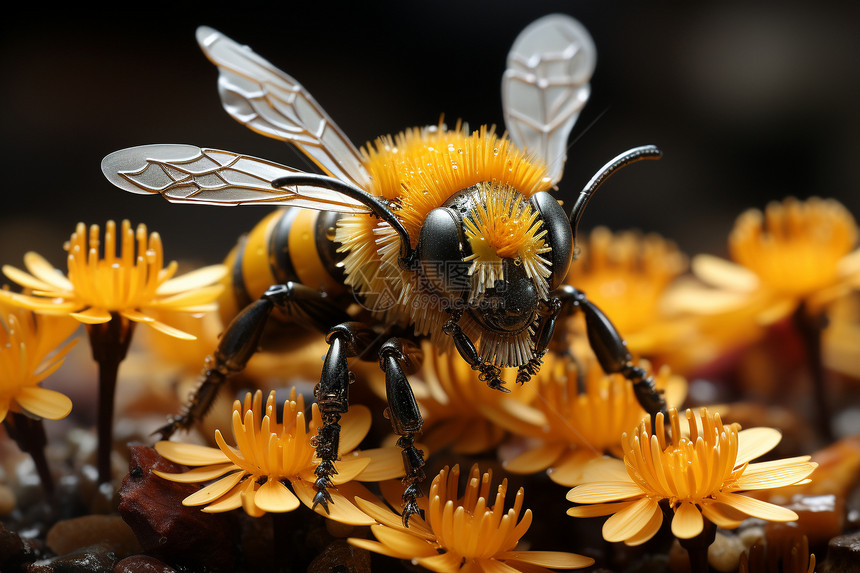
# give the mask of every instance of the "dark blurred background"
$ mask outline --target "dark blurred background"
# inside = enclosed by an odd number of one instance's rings
[[[387,1],[363,3],[289,2],[209,2],[196,8],[148,3],[97,12],[23,8],[19,16],[3,18],[0,48],[4,81],[0,96],[3,202],[0,211],[0,262],[20,266],[25,251],[37,250],[65,270],[62,244],[78,221],[103,224],[109,218],[144,222],[163,235],[168,259],[218,262],[237,238],[264,215],[264,208],[225,208],[171,205],[160,199],[122,193],[104,180],[99,167],[102,156],[124,147],[152,143],[188,143],[232,150],[300,167],[309,164],[285,144],[262,137],[236,123],[221,108],[216,89],[217,71],[198,50],[193,31],[206,23],[245,44],[303,83],[356,144],[411,126],[461,118],[473,125],[502,123],[500,85],[506,54],[517,33],[532,20],[553,12],[567,12],[582,21],[595,38],[599,56],[591,100],[574,130],[560,196],[569,200],[604,162],[627,147],[656,142],[665,152],[663,161],[633,166],[613,179],[590,205],[582,225],[656,231],[678,242],[686,253],[724,253],[727,233],[739,212],[790,195],[835,197],[860,216],[860,142],[860,23],[858,3],[802,2],[633,2],[531,0],[527,2],[451,1]]]

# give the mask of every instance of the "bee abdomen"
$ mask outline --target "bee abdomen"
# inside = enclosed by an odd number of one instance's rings
[[[243,308],[261,296],[271,285],[297,282],[335,297],[348,291],[343,284],[344,276],[342,265],[343,255],[336,252],[337,245],[333,242],[333,233],[339,214],[330,212],[288,207],[271,213],[256,225],[253,230],[241,239],[228,256],[224,263],[232,270],[225,279],[226,289],[221,301],[222,319],[229,320]]]

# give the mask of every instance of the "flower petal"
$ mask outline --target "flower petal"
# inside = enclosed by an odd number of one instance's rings
[[[623,461],[609,456],[595,457],[595,453],[590,450],[581,449],[576,451],[574,455],[566,459],[566,463],[563,469],[559,466],[551,468],[549,475],[557,484],[573,486],[582,483],[606,481],[617,482],[626,482],[630,480]],[[559,471],[565,472],[562,476],[554,475]],[[569,483],[561,482],[563,476]],[[578,463],[578,467],[573,465]]]
[[[572,517],[589,518],[609,515],[618,512],[636,502],[634,501],[625,501],[621,502],[616,502],[600,504],[575,506],[568,509],[566,513]]]
[[[202,511],[206,513],[217,513],[235,510],[242,507],[242,493],[246,487],[246,483],[240,482],[222,496],[215,502],[204,507]]]
[[[58,269],[57,269],[48,261],[36,252],[29,252],[24,255],[24,264],[28,271],[35,277],[41,281],[48,284],[52,288],[44,290],[52,290],[54,289],[69,292],[74,292],[74,287],[70,280]]]
[[[240,470],[220,479],[190,495],[183,500],[182,504],[186,506],[196,506],[211,503],[225,494],[235,486],[242,478],[247,473],[243,470]]]
[[[15,397],[16,402],[25,410],[39,417],[52,420],[57,420],[65,417],[71,412],[72,406],[72,402],[70,398],[59,392],[35,386],[31,387],[24,387],[20,389]]]
[[[721,493],[716,496],[716,501],[723,503],[735,509],[748,515],[769,521],[782,522],[794,521],[798,519],[798,515],[793,511],[764,501],[733,493]]]
[[[654,512],[650,520],[639,532],[639,533],[630,537],[625,540],[625,544],[629,546],[638,546],[648,541],[659,531],[663,521],[663,510]]]
[[[737,481],[737,487],[741,490],[747,490],[776,488],[795,484],[809,476],[818,465],[809,461],[809,455],[795,458],[784,459],[748,465]]]
[[[507,561],[517,561],[549,568],[570,569],[587,567],[595,563],[592,558],[572,553],[555,551],[507,551],[495,555],[496,559]]]
[[[363,549],[398,559],[408,558],[407,557],[399,553],[376,541],[358,538],[348,538],[347,541],[350,545]]]
[[[445,573],[459,570],[462,558],[453,552],[446,552],[441,554],[416,559],[416,563],[422,567],[434,572]]]
[[[334,464],[337,472],[331,479],[333,484],[338,485],[353,480],[366,469],[370,462],[370,458],[362,455],[351,455],[344,456]]]
[[[675,514],[672,520],[671,529],[676,538],[683,539],[689,539],[698,535],[702,532],[704,523],[701,513],[697,506],[688,501],[683,501],[675,510]]]
[[[130,309],[125,309],[120,312],[121,315],[130,320],[137,322],[144,323],[163,333],[176,338],[184,340],[196,340],[196,336],[178,329],[159,321],[152,317],[138,311]]]
[[[4,265],[2,268],[3,272],[10,280],[27,289],[39,291],[48,291],[56,289],[55,285],[48,284],[17,268],[9,265]]]
[[[187,308],[212,305],[214,302],[223,291],[223,285],[211,285],[198,288],[194,290],[178,293],[165,298],[156,299],[147,303],[147,307],[177,311],[182,311]]]
[[[300,506],[299,500],[280,480],[270,478],[255,492],[254,503],[262,511],[275,513],[292,511],[296,509]]]
[[[339,449],[341,454],[350,452],[356,448],[366,436],[370,429],[372,421],[372,415],[367,407],[360,405],[352,405],[346,414],[343,415],[340,421],[341,427]]]
[[[567,448],[567,444],[562,442],[555,443],[544,443],[535,448],[526,451],[512,459],[508,460],[503,463],[503,467],[509,472],[521,474],[532,474],[546,469],[555,463]]]
[[[111,314],[107,310],[91,307],[82,311],[70,313],[70,316],[85,324],[100,324],[109,322],[112,318]]]
[[[160,441],[155,444],[155,449],[162,457],[179,464],[190,466],[200,466],[218,464],[224,463],[229,461],[227,457],[220,449],[199,445],[168,441]]]
[[[721,503],[710,503],[702,507],[702,515],[718,527],[725,529],[733,529],[738,527],[748,516],[736,510],[731,507]]]
[[[642,489],[636,484],[631,481],[615,481],[611,482],[593,482],[580,485],[575,487],[569,491],[566,497],[567,500],[576,503],[597,503],[617,501],[643,495]]]
[[[159,296],[170,295],[186,291],[197,289],[200,287],[210,285],[219,281],[227,274],[227,268],[223,265],[219,264],[200,268],[166,281],[157,288],[156,293]]]
[[[700,254],[692,258],[691,265],[691,271],[699,278],[710,285],[732,291],[745,292],[753,292],[759,287],[759,280],[755,273],[742,266],[718,257],[706,254]]]
[[[654,513],[662,511],[657,502],[648,498],[643,498],[608,518],[604,524],[602,532],[604,539],[611,542],[624,541],[629,538],[638,537],[641,531],[649,526]]]
[[[777,429],[762,427],[745,429],[738,432],[738,452],[735,464],[737,466],[741,465],[758,457],[772,450],[781,441],[781,434]]]
[[[408,530],[403,527],[401,516],[389,510],[364,499],[358,497],[354,499],[356,506],[377,522],[387,527],[400,530],[405,532]],[[429,541],[435,540],[435,535],[423,521],[420,517],[416,515],[410,518],[408,532],[416,536],[421,537]]]
[[[422,557],[429,557],[437,554],[434,546],[411,534],[379,525],[372,525],[371,530],[375,537],[382,543],[394,552],[407,559]]]
[[[359,475],[354,478],[360,481],[371,482],[377,482],[385,480],[403,477],[405,474],[401,449],[396,447],[386,447],[363,450],[354,454],[369,458],[370,462],[367,466]]]
[[[194,468],[188,471],[180,473],[171,473],[158,470],[152,470],[153,473],[165,479],[176,482],[183,483],[194,483],[212,480],[221,476],[233,469],[239,469],[234,464],[228,463],[214,465]]]
[[[320,505],[313,509],[313,498],[317,492],[312,484],[300,479],[292,479],[291,483],[295,493],[304,505],[315,510],[319,514],[339,522],[355,525],[371,525],[377,522],[358,508],[348,499],[334,488],[328,490],[332,500],[328,505],[328,512]]]

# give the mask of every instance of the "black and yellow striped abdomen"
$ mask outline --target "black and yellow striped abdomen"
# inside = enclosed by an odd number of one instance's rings
[[[337,245],[333,240],[339,213],[288,207],[271,213],[258,223],[251,232],[241,238],[225,260],[225,264],[230,270],[223,282],[226,288],[219,302],[221,317],[225,325],[243,308],[259,298],[271,285],[297,282],[325,293],[334,298],[347,293],[349,289],[344,285],[343,254],[336,252]]]

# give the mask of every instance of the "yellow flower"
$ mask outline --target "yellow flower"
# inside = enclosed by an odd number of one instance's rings
[[[56,420],[66,417],[72,409],[72,401],[62,393],[40,387],[41,382],[56,371],[63,363],[66,355],[78,339],[62,344],[74,331],[78,325],[75,321],[62,317],[48,317],[36,315],[28,311],[7,305],[0,301],[0,421],[4,420],[9,412],[21,412],[48,419]]]
[[[157,233],[147,234],[146,225],[140,224],[134,231],[129,221],[124,220],[118,238],[115,222],[107,221],[104,244],[100,246],[99,225],[91,225],[88,235],[84,224],[80,222],[67,244],[68,278],[52,266],[48,261],[35,252],[28,252],[23,261],[30,274],[7,265],[2,268],[7,277],[33,292],[29,295],[0,291],[0,297],[14,304],[43,314],[68,315],[85,324],[100,324],[109,322],[115,313],[130,321],[144,323],[173,336],[187,339],[193,336],[155,319],[147,311],[158,309],[192,313],[205,312],[214,308],[214,302],[223,287],[213,284],[224,276],[226,268],[221,265],[212,265],[172,279],[178,268],[176,261],[163,268],[163,251],[160,237]],[[121,243],[117,254],[117,238]]]
[[[591,517],[613,514],[603,525],[603,537],[610,542],[624,541],[628,546],[647,542],[658,530],[664,517],[659,501],[666,500],[673,511],[672,532],[679,539],[690,539],[700,534],[704,526],[703,516],[721,528],[735,528],[748,516],[780,522],[797,520],[797,514],[790,510],[738,493],[742,491],[776,488],[805,482],[817,465],[806,456],[759,463],[749,461],[771,450],[782,437],[777,430],[766,428],[740,430],[738,425],[724,425],[717,414],[711,414],[703,407],[698,417],[691,409],[686,412],[686,431],[683,435],[677,409],[669,413],[673,442],[667,442],[662,415],[658,415],[656,433],[651,433],[650,420],[644,420],[633,434],[623,436],[624,461],[606,460],[590,472],[588,482],[573,488],[566,497],[570,502],[588,504],[569,509],[568,514],[577,517]]]
[[[243,507],[248,514],[257,517],[269,512],[286,512],[296,510],[301,503],[313,508],[315,470],[320,461],[315,457],[313,441],[322,421],[317,404],[313,403],[310,424],[306,423],[304,398],[292,388],[289,400],[284,402],[282,422],[277,423],[275,393],[270,391],[263,410],[262,392],[247,393],[243,404],[236,400],[233,405],[232,426],[236,447],[228,445],[218,429],[215,433],[216,448],[166,441],[159,441],[155,447],[159,454],[173,462],[194,467],[189,472],[175,474],[156,471],[157,475],[171,481],[193,483],[219,479],[184,499],[183,506],[204,506],[204,512],[223,512]],[[336,488],[330,488],[329,518],[360,526],[374,522],[352,504],[351,498],[358,494],[368,495],[368,491],[351,480],[379,481],[404,475],[399,447],[352,452],[365,437],[370,428],[371,415],[366,407],[354,404],[342,418],[339,449],[342,458],[334,463],[338,473],[330,479]],[[324,508],[317,506],[316,512],[327,516]]]
[[[573,569],[587,567],[593,564],[593,559],[571,553],[551,551],[519,551],[516,546],[531,524],[532,512],[528,508],[522,513],[524,493],[523,487],[517,491],[513,507],[505,510],[504,505],[507,488],[506,478],[497,488],[495,499],[491,498],[492,487],[490,471],[481,474],[478,466],[474,465],[470,472],[464,494],[458,498],[459,465],[450,470],[446,467],[435,477],[431,485],[424,520],[416,515],[411,517],[408,528],[403,527],[400,516],[376,504],[357,498],[355,503],[379,523],[370,527],[378,541],[350,538],[349,544],[399,559],[410,559],[418,565],[436,572],[463,571],[479,573],[483,571],[522,571],[531,573],[544,572],[548,569]]]
[[[687,258],[674,243],[654,234],[645,235],[632,231],[614,233],[605,227],[596,227],[586,238],[576,241],[581,250],[568,280],[582,291],[613,320],[614,324],[625,337],[632,352],[639,354],[649,354],[660,348],[662,340],[671,335],[671,328],[660,308],[663,295],[669,285],[687,269]]]
[[[815,311],[860,285],[860,249],[855,249],[858,233],[854,217],[836,200],[813,197],[805,201],[790,198],[769,204],[764,213],[755,209],[749,210],[739,216],[729,238],[729,251],[734,263],[709,255],[694,256],[692,267],[694,274],[711,289],[692,286],[678,293],[677,306],[694,312],[719,313],[751,306],[757,310],[757,321],[762,324],[770,324],[790,314],[803,302]]]
[[[530,436],[538,442],[529,446],[525,452],[504,463],[505,469],[514,473],[531,474],[549,468],[549,476],[555,482],[569,487],[577,484],[586,462],[609,453],[621,456],[619,437],[628,429],[635,426],[647,415],[636,399],[631,382],[619,374],[605,375],[593,359],[587,363],[581,374],[573,360],[549,353],[545,357],[545,363],[537,377],[533,379],[538,397],[532,404],[543,415],[537,419],[524,408],[510,409],[511,417],[506,418],[510,430],[520,435]],[[670,405],[681,403],[686,393],[686,381],[681,377],[672,375],[668,367],[664,366],[654,377],[657,388],[667,391],[667,400]],[[584,381],[585,393],[579,391],[580,377]],[[650,371],[650,366],[644,362],[642,367]]]

